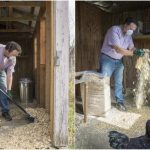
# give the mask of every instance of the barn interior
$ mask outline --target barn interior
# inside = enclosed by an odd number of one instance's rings
[[[106,33],[109,28],[114,25],[118,25],[123,24],[124,20],[128,17],[132,17],[136,19],[139,24],[138,28],[133,36],[133,41],[136,48],[144,48],[149,49],[150,46],[149,41],[149,35],[150,31],[149,24],[150,2],[132,1],[127,2],[125,1],[88,1],[84,1],[80,2],[76,2],[76,72],[88,70],[99,70],[99,58],[101,54],[101,49],[104,39]],[[135,88],[137,80],[136,70],[135,66],[137,58],[136,56],[132,57],[124,57],[124,67],[125,65],[124,73],[124,77],[123,82],[124,90],[125,92],[127,88],[131,89]],[[80,96],[80,91],[78,85],[76,87],[76,97]],[[113,82],[111,79],[111,87],[113,87]]]
[[[22,48],[22,53],[21,55],[17,57],[17,63],[16,63],[14,76],[12,90],[13,94],[16,98],[20,99],[20,80],[26,78],[30,80],[31,80],[31,86],[29,83],[29,93],[30,103],[34,100],[43,107],[45,107],[44,91],[45,79],[45,49],[46,43],[45,43],[46,15],[46,11],[45,2],[44,2],[38,1],[40,2],[1,2],[0,5],[0,35],[1,33],[0,42],[1,44],[5,44],[10,41],[14,41],[20,44]]]
[[[76,2],[76,76],[77,74],[76,80],[78,80],[78,76],[82,71],[99,70],[99,57],[101,54],[101,49],[104,39],[104,37],[107,31],[111,26],[116,25],[123,24],[124,20],[128,17],[133,17],[139,22],[139,26],[137,31],[133,36],[133,41],[136,48],[144,48],[149,49],[150,47],[149,39],[150,29],[150,20],[149,16],[150,10],[150,2],[146,1],[142,2],[143,1],[84,1],[80,2]],[[85,110],[85,106],[87,106],[89,95],[83,99],[80,87],[80,83],[76,81],[76,120],[77,124],[76,141],[76,148],[95,148],[104,149],[111,148],[109,144],[108,133],[113,130],[118,132],[124,133],[130,137],[137,137],[145,134],[145,124],[149,117],[149,107],[145,106],[138,110],[135,105],[133,98],[133,90],[136,86],[137,80],[137,70],[134,68],[138,57],[135,56],[131,57],[124,57],[124,67],[125,65],[123,82],[124,90],[124,94],[130,93],[127,102],[127,112],[122,112],[118,110],[118,114],[111,113],[109,119],[111,122],[104,121],[105,115],[99,116],[94,115],[92,116],[88,114],[90,110],[88,106]],[[118,123],[116,119],[117,125],[113,124],[114,120],[111,118],[118,118],[125,119],[123,123],[127,128],[128,120],[133,120],[133,118],[129,119],[132,113],[139,114],[142,116],[135,121],[132,125],[132,127],[126,129],[122,126],[118,126],[119,124],[121,125],[121,119]],[[93,98],[90,102],[91,106],[96,106],[95,108],[96,110],[99,104],[93,103],[97,101]],[[117,116],[120,112],[126,116],[129,114],[127,121],[123,116],[117,117]],[[84,93],[90,88],[85,86]],[[111,79],[111,88],[113,88],[113,82]],[[88,99],[86,103],[84,102],[86,98]],[[83,117],[82,112],[85,116]],[[103,106],[101,107],[103,110]]]
[[[10,106],[10,112],[13,119],[12,122],[6,122],[1,116],[1,130],[4,132],[1,132],[1,143],[4,143],[0,146],[3,148],[8,148],[10,146],[14,148],[24,148],[45,147],[43,144],[35,145],[41,142],[32,140],[36,137],[40,136],[40,129],[43,130],[43,139],[46,137],[48,146],[47,147],[51,147],[50,128],[50,98],[52,101],[50,94],[50,90],[52,86],[53,80],[49,80],[52,79],[52,72],[50,65],[52,55],[51,54],[51,45],[50,47],[52,33],[51,28],[51,2],[41,1],[0,1],[0,43],[5,45],[8,41],[14,41],[21,45],[22,49],[22,54],[15,59],[17,59],[15,68],[15,72],[13,74],[12,95],[12,99],[22,106],[29,113],[35,114],[35,119],[33,125],[27,125],[29,120],[25,120],[23,116],[24,112],[14,105],[12,103]],[[22,142],[16,139],[20,136],[24,134],[24,137],[28,137],[32,142],[24,145]],[[9,134],[14,137],[14,142],[10,143]],[[38,126],[40,122],[43,124],[43,129]],[[38,135],[34,137],[32,135],[37,132]],[[6,136],[5,132],[5,127],[8,131]],[[19,81],[32,81],[30,82],[22,82]],[[34,131],[34,128],[37,128],[37,131]],[[42,117],[45,120],[41,121]],[[23,131],[29,131],[26,133]],[[34,145],[30,144],[34,142]],[[2,141],[5,139],[5,142]]]

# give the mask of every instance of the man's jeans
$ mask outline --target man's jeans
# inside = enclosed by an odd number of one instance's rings
[[[122,102],[122,103],[124,102],[123,89],[122,83],[123,81],[123,74],[124,66],[122,62],[122,58],[121,60],[116,60],[104,54],[102,54],[100,60],[100,73],[102,73],[102,76],[106,76],[111,77],[113,75],[115,83],[115,93],[116,101],[118,102]]]
[[[2,112],[9,112],[9,103],[7,98],[1,91],[0,93],[0,105],[2,109]],[[5,71],[0,71],[0,89],[1,89],[5,92],[7,92],[7,86],[6,79],[6,75]]]

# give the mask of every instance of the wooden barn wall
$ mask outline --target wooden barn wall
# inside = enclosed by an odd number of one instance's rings
[[[19,34],[16,38],[16,36],[11,36],[5,37],[1,36],[0,39],[0,43],[6,44],[6,43],[10,41],[14,41],[20,44],[22,48],[22,52],[21,56],[17,57],[17,62],[15,68],[14,78],[13,81],[12,90],[13,94],[17,96],[18,98],[19,96],[19,82],[20,78],[24,78],[25,77],[30,78],[33,82],[32,81],[32,86],[34,89],[34,85],[33,70],[33,46],[31,40],[32,42],[32,38],[28,38],[26,37],[22,38]],[[31,94],[34,95],[34,93]]]
[[[103,24],[102,17],[103,13],[101,10],[94,6],[85,2],[76,2],[76,71],[91,70],[100,68],[99,67],[99,58],[100,48],[102,44],[103,40],[102,32],[103,30]]]
[[[36,30],[34,37],[35,38],[37,39],[36,45],[33,46],[37,47],[36,56],[35,58],[34,56],[34,60],[36,63],[36,67],[34,69],[35,85],[35,97],[40,107],[44,107],[45,109],[45,103],[46,105],[45,98],[45,86],[46,82],[45,77],[46,77],[45,72],[45,48],[46,44],[45,33],[45,18],[40,17],[40,18],[36,26],[37,27]]]
[[[105,13],[103,19],[104,19],[103,24],[103,34],[104,36],[107,30],[107,29],[113,25],[117,25],[122,24],[127,17],[132,17],[143,22],[144,28],[145,26],[145,24],[148,23],[150,24],[150,20],[149,17],[150,13],[150,9],[142,9],[144,10],[128,11],[117,13]],[[134,88],[136,83],[136,72],[135,65],[137,58],[136,56],[132,57],[124,57],[124,63],[125,67],[124,72],[124,87],[127,88]],[[150,48],[150,44],[149,39],[137,39],[133,38],[135,47],[140,48]]]
[[[139,21],[142,21],[145,28],[145,25],[147,25],[147,23],[150,23],[150,19],[149,17],[150,13],[150,9],[143,9],[141,10],[126,11],[114,13],[104,13],[103,18],[104,19],[103,26],[104,24],[103,32],[105,33],[109,27],[111,27],[113,25],[118,25],[124,22],[124,20],[128,17],[132,17]]]

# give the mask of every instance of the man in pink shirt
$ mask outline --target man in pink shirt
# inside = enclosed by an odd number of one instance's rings
[[[13,76],[14,68],[16,64],[16,55],[17,57],[20,53],[21,55],[21,46],[17,43],[12,41],[10,42],[9,42],[5,45],[0,44],[0,89],[1,89],[6,92],[7,92],[10,97],[11,95],[11,89],[13,80]],[[0,104],[2,112],[2,116],[8,121],[12,120],[12,117],[10,116],[9,109],[9,103],[7,98],[4,94],[0,92]]]
[[[142,56],[144,55],[144,51],[141,49],[137,49],[135,48],[133,43],[132,36],[133,32],[136,30],[137,26],[137,22],[132,18],[127,18],[124,23],[125,24],[112,26],[110,29],[109,28],[105,36],[104,42],[101,51],[101,56],[99,61],[100,63],[100,72],[101,72],[103,76],[107,76],[110,77],[113,75],[115,83],[115,96],[117,104],[117,108],[120,110],[126,111],[126,108],[124,104],[124,98],[122,90],[123,88],[122,84],[123,78],[123,74],[124,66],[122,60],[123,56],[133,56],[133,54],[136,54],[138,56]]]

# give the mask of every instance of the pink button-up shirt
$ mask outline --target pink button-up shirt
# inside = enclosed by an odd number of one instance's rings
[[[7,73],[11,73],[14,72],[14,68],[16,64],[16,57],[12,56],[13,57],[8,58],[4,56],[5,46],[6,45],[0,44],[0,71],[5,70],[6,70]]]
[[[132,48],[130,49],[134,48],[133,39],[132,41],[132,36],[124,34],[122,30],[121,25],[119,26],[113,26],[107,31],[104,41],[102,48],[101,52],[102,50],[102,54],[103,53],[115,59],[120,59],[124,56],[121,54],[116,52],[116,50],[111,47],[115,45],[125,49],[128,49]]]

